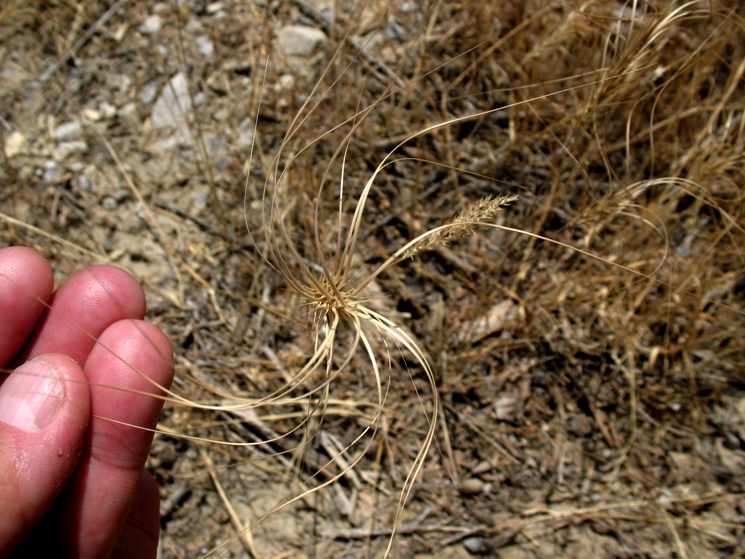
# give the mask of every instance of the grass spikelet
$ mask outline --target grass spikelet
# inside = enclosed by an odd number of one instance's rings
[[[741,3],[722,1],[463,2],[335,2],[328,13],[300,1],[272,3],[126,3],[96,32],[94,1],[77,18],[70,3],[35,2],[30,20],[16,1],[1,15],[0,104],[18,112],[0,116],[9,154],[0,170],[0,240],[34,246],[52,261],[59,280],[88,262],[107,262],[129,269],[144,283],[151,315],[175,343],[178,374],[153,449],[151,467],[164,489],[164,557],[231,556],[388,557],[461,555],[464,548],[488,555],[501,547],[538,559],[603,550],[608,556],[737,555],[741,550],[742,469],[745,440],[741,418],[745,346],[745,244],[743,175],[745,28]],[[159,151],[146,93],[165,91],[176,72],[188,72],[196,144]],[[277,49],[278,30],[295,23],[325,29],[327,38],[310,58],[299,62]],[[86,121],[71,143],[54,136],[59,124]],[[55,6],[53,24],[34,30],[42,6]],[[162,23],[158,34],[140,31],[150,16]],[[112,68],[105,81],[91,71]]]
[[[421,253],[432,249],[439,245],[447,245],[454,240],[467,238],[474,234],[477,228],[486,221],[491,219],[506,206],[518,199],[518,195],[500,195],[495,197],[490,195],[481,199],[468,207],[460,213],[446,221],[443,225],[423,235],[404,252],[401,259],[412,258]]]

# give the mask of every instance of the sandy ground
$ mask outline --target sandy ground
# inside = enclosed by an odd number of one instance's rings
[[[745,388],[743,342],[742,178],[743,12],[735,3],[693,5],[674,25],[654,27],[673,8],[658,2],[632,25],[626,4],[507,3],[486,10],[477,2],[432,4],[370,2],[346,40],[343,33],[356,11],[316,2],[195,2],[33,3],[0,23],[0,99],[5,156],[0,175],[0,243],[33,245],[52,260],[59,281],[84,264],[109,262],[132,271],[147,290],[150,318],[170,335],[177,355],[177,391],[193,399],[216,398],[215,391],[260,398],[297,373],[313,353],[315,340],[306,305],[258,255],[267,245],[262,188],[267,179],[301,258],[315,261],[314,225],[324,247],[334,247],[341,165],[326,166],[338,145],[346,146],[344,221],[349,224],[361,187],[390,148],[427,124],[552,94],[408,141],[372,189],[355,257],[359,275],[367,273],[397,248],[486,195],[518,193],[521,199],[497,215],[496,222],[554,238],[609,260],[601,263],[525,236],[489,229],[403,262],[397,272],[382,274],[371,286],[374,308],[401,323],[430,357],[442,403],[436,436],[405,507],[390,556],[427,558],[690,557],[701,559],[745,556]],[[250,415],[167,406],[148,466],[162,486],[162,557],[381,557],[386,547],[402,487],[424,438],[432,408],[431,391],[412,355],[370,332],[387,393],[382,419],[353,448],[364,449],[353,471],[263,519],[283,499],[319,485],[340,470],[322,465],[372,425],[377,391],[368,356],[359,348],[332,387],[326,417],[303,454],[295,450],[308,432],[292,428],[309,414],[309,400]],[[341,49],[319,94],[334,85],[301,127],[292,121],[339,45]],[[304,150],[307,143],[380,98],[380,103],[345,145],[347,125]],[[619,79],[592,85],[594,57],[606,49],[603,66],[634,72],[632,86]],[[263,441],[290,431],[283,441],[246,448],[190,440],[183,435],[232,442]],[[272,183],[272,158],[281,148],[288,187]],[[697,95],[675,110],[676,91],[695,81]],[[311,210],[325,170],[329,176],[318,221]],[[694,182],[650,185],[639,181],[669,176]],[[353,336],[339,334],[338,364]],[[629,54],[614,43],[616,17]],[[257,523],[248,535],[236,538],[236,524]],[[658,126],[653,158],[649,125]],[[705,138],[698,130],[721,126]]]

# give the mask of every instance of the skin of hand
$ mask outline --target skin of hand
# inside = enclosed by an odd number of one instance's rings
[[[125,271],[111,266],[93,266],[77,272],[53,293],[53,273],[47,261],[33,250],[22,247],[0,248],[0,557],[156,558],[159,534],[159,491],[154,479],[144,468],[153,434],[164,400],[147,394],[163,396],[173,377],[173,358],[169,341],[158,328],[144,321],[145,297],[137,281]]]

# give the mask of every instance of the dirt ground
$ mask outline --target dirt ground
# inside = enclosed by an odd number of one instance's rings
[[[291,275],[336,264],[366,182],[391,150],[397,149],[369,191],[353,259],[352,281],[360,281],[403,245],[488,196],[519,194],[519,199],[489,218],[507,229],[479,228],[385,270],[366,287],[365,303],[397,324],[425,352],[442,405],[435,420],[432,389],[413,351],[369,327],[369,349],[354,345],[355,328],[348,322],[338,331],[330,367],[341,367],[322,399],[326,364],[270,406],[228,412],[168,403],[147,465],[161,485],[162,557],[354,558],[384,556],[393,525],[398,525],[390,557],[539,559],[551,557],[726,558],[745,557],[745,81],[745,9],[736,1],[667,2],[441,1],[435,2],[215,1],[10,0],[0,10],[0,243],[34,246],[51,260],[59,282],[84,265],[106,262],[123,267],[140,279],[148,298],[148,318],[170,335],[176,356],[175,392],[193,401],[221,404],[262,398],[293,383],[325,335],[300,292],[264,260],[280,252]],[[410,492],[402,493],[433,420],[436,434]],[[385,399],[380,417],[373,354]],[[411,138],[412,134],[452,118],[457,121]]]

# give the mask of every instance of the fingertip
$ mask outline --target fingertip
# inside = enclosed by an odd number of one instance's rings
[[[90,393],[88,381],[81,367],[67,356],[59,354],[46,354],[24,363],[9,375],[6,381],[0,388],[0,426],[5,425],[30,434],[45,432],[45,440],[60,436],[64,447],[83,439],[82,434],[77,431],[84,432],[90,420]],[[76,431],[67,436],[71,426],[77,427]]]
[[[81,283],[85,284],[88,299],[93,303],[97,303],[101,306],[118,307],[123,318],[143,319],[146,309],[146,302],[144,293],[138,281],[128,272],[121,268],[109,265],[93,265],[76,272],[70,279],[74,284]]]
[[[162,393],[161,389],[169,388],[173,377],[174,369],[173,351],[169,340],[158,327],[144,320],[120,320],[109,326],[99,338],[97,345],[91,355],[92,362],[88,372],[90,378],[95,379],[103,375],[109,377],[100,379],[107,383],[114,383],[121,386],[151,393]]]
[[[26,351],[28,357],[51,352],[66,354],[83,365],[101,333],[112,324],[125,319],[143,319],[146,307],[144,292],[136,279],[122,269],[107,265],[97,265],[85,268],[72,275],[52,296],[50,311],[43,320],[34,340]]]
[[[74,515],[67,515],[61,535],[66,541],[65,545],[81,556],[109,556],[119,534],[130,516],[131,504],[142,487],[142,474],[164,397],[173,375],[173,362],[169,341],[157,327],[140,320],[123,320],[111,325],[101,334],[84,367],[91,391],[91,423],[88,430],[87,446],[84,457],[66,493],[64,510],[74,509]],[[128,528],[137,531],[133,526],[149,524],[147,515]],[[152,502],[152,494],[145,501]],[[126,553],[120,556],[136,556]]]
[[[20,350],[45,309],[45,303],[50,299],[54,284],[53,273],[47,261],[37,252],[27,247],[15,246],[0,249],[0,299],[3,303],[3,312],[0,312],[0,339],[3,343],[0,347],[0,367],[5,366]]]
[[[0,518],[0,549],[5,549],[18,543],[21,538],[46,512],[69,480],[84,446],[86,428],[90,420],[90,402],[88,386],[81,368],[65,356],[52,354],[40,357],[17,368],[0,388],[0,508],[4,513]]]
[[[9,247],[0,248],[0,260],[10,263],[18,263],[27,265],[34,268],[38,267],[48,269],[50,277],[48,279],[50,291],[54,280],[53,279],[50,268],[45,258],[35,250],[24,246],[11,246]],[[5,265],[10,267],[10,264]]]
[[[91,429],[91,452],[96,459],[113,467],[139,471],[143,467],[155,427],[174,374],[172,349],[169,341],[159,328],[142,320],[124,320],[111,325],[100,337],[85,366],[86,374],[91,383],[92,414],[94,419]],[[137,426],[145,429],[135,429],[126,425]]]

